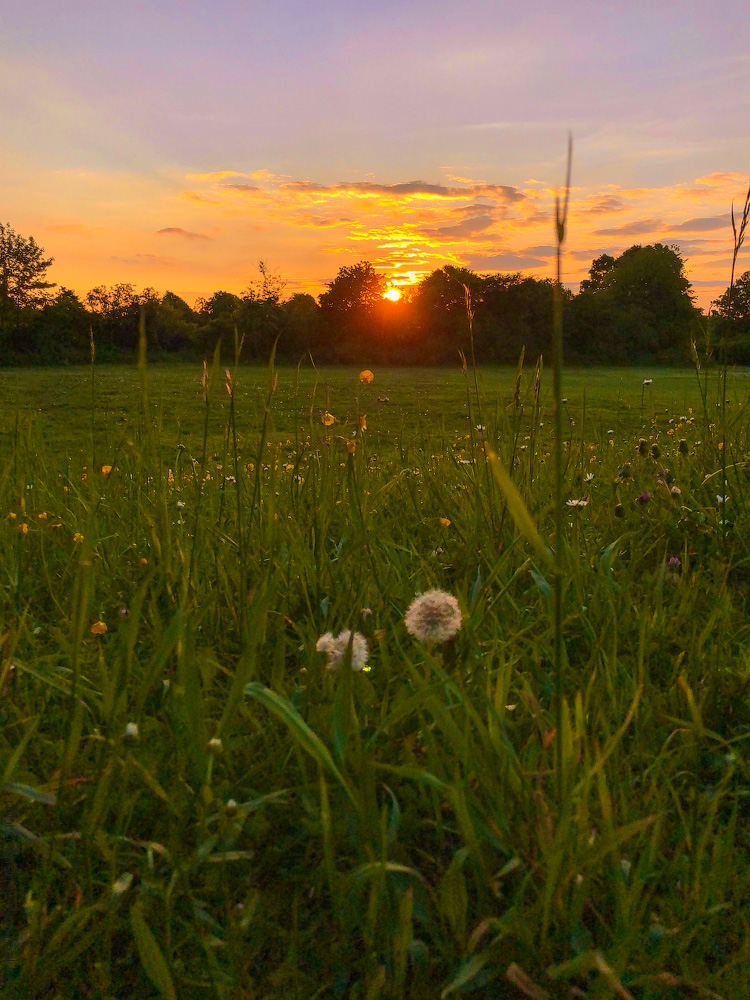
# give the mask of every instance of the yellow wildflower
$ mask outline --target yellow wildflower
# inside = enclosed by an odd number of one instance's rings
[[[370,384],[374,379],[374,375],[372,371],[365,369],[359,375],[360,382],[364,384]]]
[[[16,513],[12,511],[8,513],[7,517],[10,521],[11,520],[15,519],[17,517]]]
[[[450,526],[452,522],[451,521],[451,520],[446,517],[440,517],[440,523],[442,527],[446,528]]]
[[[718,448],[719,450],[723,450],[724,444],[723,442],[719,442],[718,444]]]
[[[39,520],[46,520],[48,516],[46,512],[40,512],[37,516]]]
[[[84,537],[81,533],[77,532],[75,532],[73,538],[73,542],[75,543],[82,542]]]
[[[140,565],[144,566],[148,564],[148,560],[144,557],[141,557],[140,561],[139,559]]]
[[[349,454],[353,455],[356,450],[356,441],[351,439],[346,442],[347,446],[347,450]]]
[[[336,418],[331,414],[327,411],[322,415],[321,422],[326,426],[332,426],[335,422]]]
[[[367,429],[366,414],[362,414],[359,418],[359,429],[363,431]]]
[[[104,465],[101,467],[101,471],[104,476],[108,476],[111,472],[112,470],[112,466],[110,465]]]
[[[19,534],[24,535],[28,534],[28,527],[27,523],[22,523],[18,525],[18,529]]]
[[[97,621],[90,626],[90,633],[94,635],[103,635],[108,631],[108,627],[105,623],[101,621]]]

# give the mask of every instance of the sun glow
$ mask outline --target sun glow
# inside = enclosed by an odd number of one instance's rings
[[[393,302],[398,301],[401,297],[401,292],[396,288],[390,288],[385,292],[383,297]]]

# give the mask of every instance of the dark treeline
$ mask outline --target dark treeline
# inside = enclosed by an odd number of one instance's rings
[[[340,364],[456,364],[460,351],[470,357],[470,329],[477,363],[514,363],[523,347],[527,358],[550,353],[554,281],[512,274],[483,274],[449,265],[434,271],[415,286],[401,288],[402,296],[396,303],[384,298],[388,280],[367,261],[343,267],[317,300],[310,294],[284,295],[285,282],[260,262],[258,276],[241,295],[222,290],[191,305],[171,291],[161,295],[150,287],[139,292],[129,283],[97,287],[82,297],[45,279],[52,262],[37,243],[0,224],[0,365],[88,362],[93,338],[97,361],[132,360],[136,351],[140,318],[143,314],[150,357],[198,359],[211,354],[219,340],[226,358],[234,354],[235,334],[242,340],[242,360],[264,362],[277,342],[277,358],[295,362],[310,354],[316,362]],[[657,244],[632,247],[616,258],[605,254],[594,260],[578,294],[563,289],[566,359],[573,364],[668,364],[688,361],[695,346],[704,359],[716,358],[724,342],[729,362],[750,363],[750,271],[745,274],[713,304],[708,317],[693,305],[693,295],[678,248]]]

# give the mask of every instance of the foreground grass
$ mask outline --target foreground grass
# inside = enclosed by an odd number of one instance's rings
[[[697,382],[694,372],[567,372],[567,494],[572,501],[565,545],[565,699],[562,731],[555,732],[552,613],[547,558],[520,535],[485,456],[485,443],[511,472],[545,541],[552,530],[551,420],[546,379],[487,369],[477,401],[461,371],[385,370],[364,386],[353,371],[283,371],[239,370],[230,396],[220,369],[205,396],[198,369],[154,367],[143,384],[134,368],[96,369],[92,418],[90,371],[1,373],[0,499],[4,525],[2,615],[3,986],[7,992],[36,997],[435,997],[440,995],[586,997],[744,996],[750,974],[748,805],[750,716],[747,599],[750,593],[747,375],[729,376],[726,484],[722,484],[717,374]],[[434,586],[456,594],[464,627],[445,648],[422,647],[406,633],[401,618],[416,593]],[[371,670],[329,672],[314,645],[321,633],[355,627],[368,638]]]

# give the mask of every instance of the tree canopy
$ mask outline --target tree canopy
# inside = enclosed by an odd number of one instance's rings
[[[241,343],[243,360],[265,360],[276,343],[277,358],[297,361],[310,352],[316,361],[332,363],[391,364],[456,364],[461,351],[468,354],[471,330],[477,362],[514,363],[524,348],[527,358],[550,353],[554,281],[513,273],[482,273],[452,264],[434,270],[413,286],[401,286],[402,296],[395,302],[383,298],[389,282],[371,261],[343,265],[318,299],[302,291],[285,298],[286,280],[261,260],[242,293],[219,289],[191,305],[171,290],[162,295],[150,287],[139,291],[131,284],[97,285],[81,298],[63,287],[53,296],[46,274],[53,261],[33,239],[19,236],[9,225],[0,225],[0,362],[87,360],[92,332],[100,361],[134,355],[141,312],[145,316],[148,348],[153,356],[185,355],[199,358],[212,352],[219,341],[228,358]],[[570,363],[605,364],[664,363],[686,360],[697,313],[679,248],[658,244],[632,246],[616,257],[605,253],[594,259],[577,295],[563,289],[565,356]],[[750,271],[735,281],[730,319],[728,290],[715,303],[710,337],[728,346],[730,359],[750,360]],[[467,301],[471,302],[472,322],[470,328]]]

